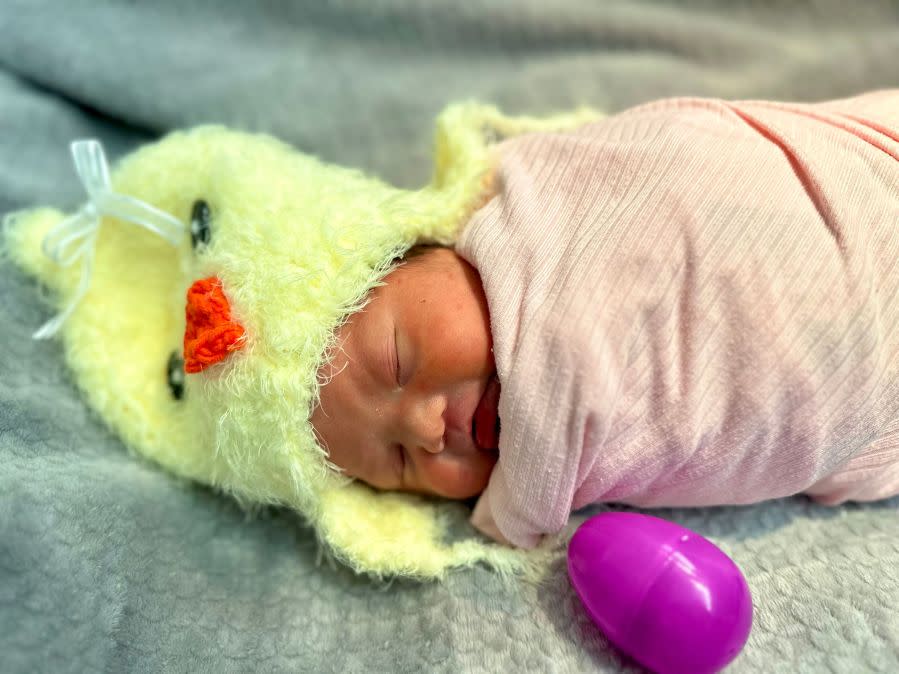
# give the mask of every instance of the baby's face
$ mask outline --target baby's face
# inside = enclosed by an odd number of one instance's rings
[[[405,263],[386,277],[386,285],[374,289],[369,305],[349,319],[338,332],[338,349],[330,364],[323,366],[320,402],[312,413],[312,424],[331,461],[350,475],[380,489],[410,491],[461,499],[479,494],[485,487],[497,457],[498,425],[496,410],[499,388],[496,378],[486,299],[477,272],[450,249],[434,248]],[[475,417],[482,427],[476,432]]]

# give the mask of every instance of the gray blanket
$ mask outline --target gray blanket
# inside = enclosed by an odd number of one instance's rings
[[[0,212],[43,202],[71,209],[83,199],[66,150],[73,137],[99,136],[112,158],[173,128],[210,121],[270,132],[328,160],[365,169],[406,187],[428,179],[432,118],[446,102],[470,96],[494,102],[513,113],[543,113],[585,103],[612,111],[653,98],[679,94],[819,100],[899,84],[899,7],[886,0],[846,3],[836,0],[743,0],[725,8],[712,0],[622,2],[450,0],[343,0],[325,3],[94,0],[81,2],[5,1],[0,8]],[[28,339],[48,315],[30,280],[3,264],[0,280],[0,671],[600,671],[635,671],[592,626],[568,585],[561,551],[547,584],[502,586],[486,569],[457,573],[445,584],[373,583],[323,561],[308,528],[292,513],[273,509],[250,519],[231,501],[131,457],[81,401],[61,363],[59,345]],[[754,595],[755,627],[732,672],[899,672],[899,500],[827,510],[800,498],[748,507],[657,512],[712,538],[743,567]]]

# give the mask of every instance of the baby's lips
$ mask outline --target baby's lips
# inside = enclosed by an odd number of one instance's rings
[[[186,326],[184,338],[184,368],[186,373],[196,373],[222,360],[231,352],[243,348],[244,328],[231,317],[230,305],[222,290],[221,281],[214,276],[194,282],[187,292],[186,319]]]
[[[498,403],[500,392],[500,383],[494,375],[489,381],[482,398],[474,414],[475,437],[476,443],[483,449],[494,449],[498,447],[499,431],[497,427]]]

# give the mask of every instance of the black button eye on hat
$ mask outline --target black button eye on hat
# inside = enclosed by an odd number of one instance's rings
[[[199,245],[206,245],[210,242],[211,234],[210,230],[211,212],[210,208],[206,201],[198,200],[193,203],[190,223],[192,248],[197,249]]]
[[[173,351],[171,354],[167,363],[167,379],[169,388],[172,395],[177,401],[183,398],[185,378],[184,366],[184,362],[178,351]]]

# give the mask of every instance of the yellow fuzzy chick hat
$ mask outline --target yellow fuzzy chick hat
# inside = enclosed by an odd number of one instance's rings
[[[38,338],[60,333],[69,367],[88,401],[130,448],[177,474],[233,494],[241,503],[286,505],[305,515],[328,550],[354,570],[378,576],[442,577],[448,569],[483,562],[504,574],[534,569],[535,556],[494,545],[473,534],[449,541],[448,530],[466,517],[463,506],[406,494],[378,492],[341,474],[328,460],[309,422],[319,392],[319,372],[334,345],[336,328],[367,301],[367,296],[405,251],[420,242],[450,244],[485,194],[492,161],[491,142],[516,133],[575,125],[590,117],[589,111],[543,120],[504,117],[493,107],[459,103],[444,110],[437,122],[435,169],[431,184],[417,191],[400,190],[357,172],[324,164],[272,138],[210,126],[175,133],[128,156],[110,174],[99,142],[78,140],[71,149],[89,198],[75,215],[44,208],[15,213],[5,219],[5,242],[13,260],[49,288],[61,313],[35,334]]]

